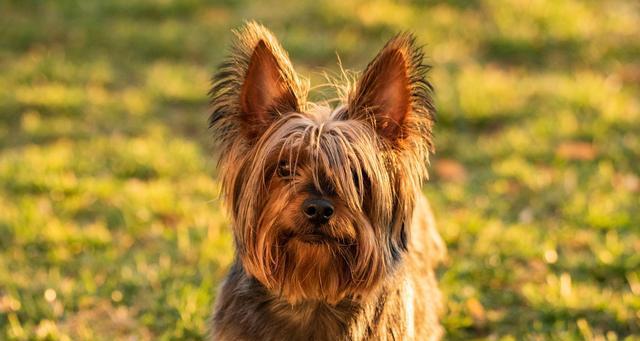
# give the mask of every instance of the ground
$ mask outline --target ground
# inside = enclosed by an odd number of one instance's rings
[[[343,67],[360,71],[389,37],[402,30],[414,31],[427,52],[437,93],[436,155],[432,157],[431,178],[424,188],[430,198],[450,254],[440,272],[440,284],[448,299],[443,320],[448,339],[609,339],[640,340],[640,5],[633,1],[524,0],[486,1],[457,0],[387,1],[217,1],[63,0],[59,1],[11,0],[0,2],[0,278],[0,339],[101,340],[128,339],[202,339],[216,288],[233,256],[228,221],[221,208],[210,139],[207,129],[209,78],[226,52],[231,30],[247,19],[257,19],[271,28],[282,40],[298,70],[316,86],[313,98],[322,98],[323,73],[336,74],[339,56]]]

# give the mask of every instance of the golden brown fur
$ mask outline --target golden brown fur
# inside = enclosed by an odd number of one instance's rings
[[[231,56],[220,68],[211,91],[213,112],[210,123],[220,154],[219,167],[225,198],[230,209],[237,253],[235,262],[219,293],[212,321],[212,338],[218,340],[338,340],[437,339],[441,334],[437,319],[440,298],[433,271],[445,249],[435,228],[430,210],[420,191],[422,183],[426,177],[429,152],[433,149],[431,138],[434,111],[422,53],[410,34],[399,35],[391,40],[368,66],[354,88],[336,109],[305,102],[307,86],[299,80],[287,56],[270,32],[258,24],[250,23],[237,33]],[[321,224],[312,223],[300,208],[317,199],[331,206],[330,218]]]

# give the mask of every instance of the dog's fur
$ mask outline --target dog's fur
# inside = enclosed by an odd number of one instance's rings
[[[225,198],[231,214],[236,250],[235,261],[219,292],[212,320],[211,338],[218,340],[420,340],[439,339],[442,333],[437,316],[441,301],[433,269],[444,255],[444,246],[436,230],[428,203],[421,193],[421,184],[426,177],[429,154],[433,149],[431,136],[434,113],[431,96],[432,89],[425,77],[429,67],[423,63],[423,54],[411,34],[400,34],[388,42],[366,69],[353,88],[346,90],[337,108],[305,102],[308,87],[298,78],[285,52],[270,32],[258,24],[250,23],[237,32],[231,55],[223,64],[213,80],[211,127],[220,154],[219,169]],[[309,224],[301,208],[306,201],[314,198],[326,200],[333,205],[331,220],[322,225]]]

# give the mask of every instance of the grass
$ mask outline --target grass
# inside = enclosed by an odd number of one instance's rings
[[[449,259],[441,271],[440,284],[447,297],[447,311],[443,319],[449,339],[485,339],[640,340],[640,59],[640,6],[633,1],[522,1],[421,0],[417,2],[365,1],[175,1],[168,0],[60,1],[13,0],[0,2],[0,195],[0,340],[202,339],[215,290],[233,256],[227,220],[220,208],[214,163],[206,129],[208,80],[224,54],[232,29],[250,17],[271,26],[289,51],[298,70],[319,85],[322,70],[337,71],[337,50],[345,67],[361,70],[385,40],[400,30],[413,30],[429,52],[439,111],[431,180],[426,186],[449,250]]]

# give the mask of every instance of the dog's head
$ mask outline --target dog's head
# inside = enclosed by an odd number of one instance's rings
[[[216,74],[211,92],[213,112],[210,122],[220,155],[219,169],[226,199],[232,216],[236,247],[244,269],[275,294],[281,295],[293,304],[302,300],[321,300],[334,304],[347,296],[356,297],[370,293],[394,267],[407,248],[408,229],[416,193],[425,177],[429,153],[432,149],[431,136],[433,113],[430,84],[424,79],[429,67],[423,64],[423,55],[411,35],[401,34],[390,40],[369,65],[351,90],[347,92],[342,104],[335,109],[305,102],[306,88],[295,73],[285,52],[268,30],[258,24],[250,23],[237,33],[231,55]]]

